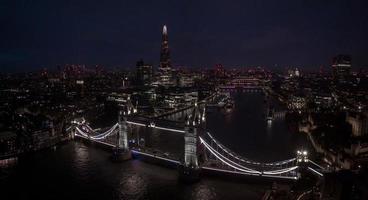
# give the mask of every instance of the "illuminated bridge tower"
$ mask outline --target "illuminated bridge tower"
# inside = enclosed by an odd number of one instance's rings
[[[197,128],[194,126],[186,126],[185,129],[185,133],[184,138],[185,142],[184,151],[184,165],[188,167],[195,168],[199,167],[198,166],[197,151]]]
[[[127,125],[127,117],[126,112],[121,112],[120,110],[119,115],[118,126],[117,141],[115,149],[113,152],[113,156],[114,160],[121,161],[131,159],[131,152],[128,145],[128,141],[127,130],[128,130]]]
[[[305,150],[299,150],[297,151],[296,160],[297,164],[299,168],[298,169],[298,175],[300,178],[301,174],[302,174],[307,170],[308,166],[309,159],[308,158],[308,152]]]
[[[184,137],[185,144],[184,145],[184,161],[181,166],[179,172],[181,177],[183,181],[188,182],[194,182],[200,180],[200,170],[198,160],[198,154],[197,150],[198,142],[198,135],[201,130],[200,125],[204,124],[205,118],[204,114],[200,114],[199,107],[196,103],[192,113],[186,121]]]

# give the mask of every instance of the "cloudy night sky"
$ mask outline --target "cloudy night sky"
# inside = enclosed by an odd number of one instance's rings
[[[211,67],[218,63],[228,66],[263,66],[272,67],[297,66],[312,69],[323,65],[328,66],[335,54],[352,54],[354,68],[368,67],[368,1],[330,0],[259,0],[219,1],[215,0],[199,1],[192,0],[182,1],[139,1],[110,0],[106,1],[88,0],[0,0],[0,19],[1,23],[0,40],[0,63],[1,71],[28,71],[48,67],[53,68],[57,65],[66,63],[99,64],[110,66],[132,67],[138,59],[142,58],[147,62],[158,65],[159,59],[162,25],[168,25],[169,42],[173,66],[184,66]]]

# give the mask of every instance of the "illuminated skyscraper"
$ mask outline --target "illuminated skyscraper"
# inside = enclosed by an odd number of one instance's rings
[[[350,75],[351,67],[351,62],[352,60],[350,56],[348,55],[339,55],[333,58],[333,60],[332,69],[333,67],[333,76],[336,81],[341,82],[346,82],[346,81]]]
[[[172,84],[172,73],[171,66],[170,53],[168,43],[168,36],[167,29],[166,25],[163,26],[162,39],[160,57],[159,77],[159,79],[160,85],[167,86],[173,85]]]

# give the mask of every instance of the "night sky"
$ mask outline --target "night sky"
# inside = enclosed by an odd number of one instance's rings
[[[142,58],[147,62],[158,66],[161,38],[162,25],[167,24],[173,66],[211,67],[220,62],[225,66],[258,66],[277,67],[294,66],[317,69],[321,65],[328,66],[335,54],[352,54],[354,68],[368,67],[368,2],[363,0],[260,0],[218,1],[214,0],[202,1],[196,0],[176,1],[104,0],[0,0],[0,61],[1,71],[28,71],[46,67],[55,68],[57,64],[73,63],[90,64],[101,64],[109,66],[133,67],[138,59]]]

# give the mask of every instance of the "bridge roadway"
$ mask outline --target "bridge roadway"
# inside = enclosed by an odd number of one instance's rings
[[[297,176],[293,177],[284,176],[278,175],[272,175],[260,174],[248,173],[239,171],[235,171],[228,168],[224,166],[217,166],[215,167],[210,164],[203,164],[200,168],[204,174],[215,175],[228,175],[236,177],[240,175],[240,176],[257,178],[265,178],[264,181],[271,180],[287,180],[291,181],[299,179]],[[172,166],[176,168],[182,165],[180,159],[170,157],[161,152],[154,150],[149,150],[138,148],[132,147],[131,150],[134,158],[140,157],[144,158],[148,158],[150,160],[154,159],[155,160],[161,161],[161,164]],[[106,142],[100,141],[91,141],[96,144],[102,145],[102,147],[108,147],[111,151],[116,146]],[[80,135],[75,136],[78,137],[88,142],[91,142],[88,138]]]
[[[145,156],[156,159],[171,163],[175,165],[180,165],[180,163],[179,159],[176,159],[166,155],[163,153],[156,150],[154,150],[146,148],[145,149],[133,147],[132,146],[131,151],[133,153],[133,157],[134,155],[139,156]],[[92,142],[106,148],[106,146],[109,150],[113,150],[116,146],[114,143],[110,142],[95,140],[90,140],[89,138],[78,134],[78,135],[75,136],[77,137],[88,142]]]

